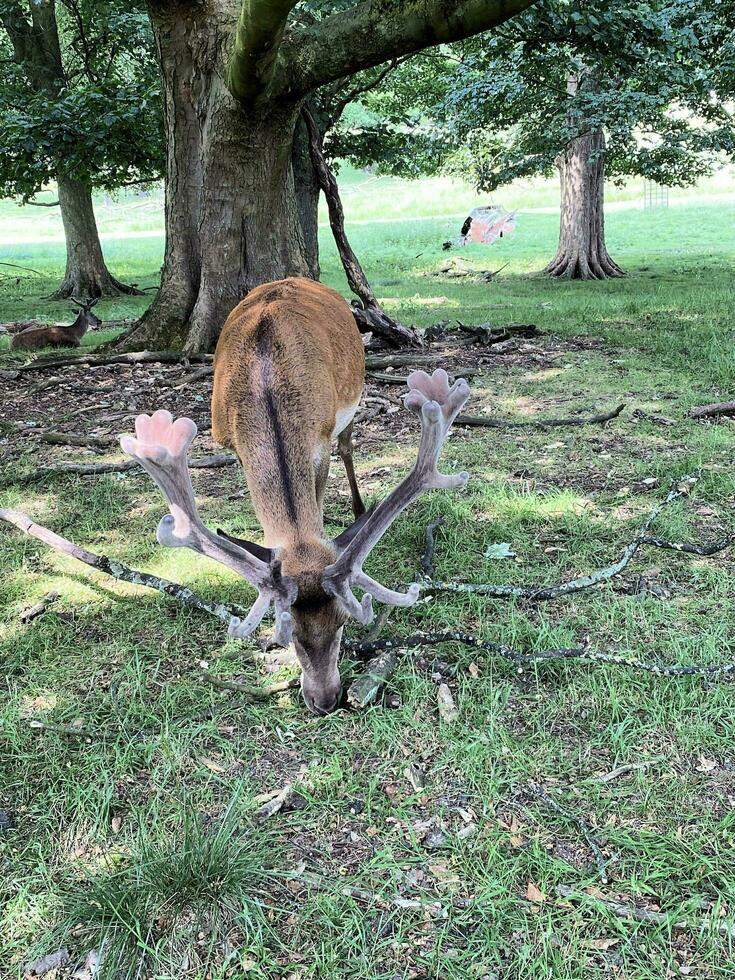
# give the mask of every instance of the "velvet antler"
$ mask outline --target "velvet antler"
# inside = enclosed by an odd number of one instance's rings
[[[169,411],[159,410],[151,416],[143,414],[136,418],[136,436],[123,435],[120,440],[123,451],[138,461],[154,480],[169,504],[170,513],[161,519],[156,533],[159,543],[168,547],[187,547],[219,562],[234,570],[256,588],[259,594],[246,618],[233,620],[229,628],[230,635],[245,637],[256,628],[273,602],[276,610],[276,641],[286,646],[290,640],[292,621],[289,610],[296,596],[296,585],[291,579],[282,577],[278,560],[267,563],[227,538],[214,533],[205,526],[198,515],[187,460],[187,452],[197,432],[196,424],[189,418],[173,419]]]
[[[345,546],[340,549],[336,561],[325,569],[323,580],[325,589],[340,598],[352,616],[362,623],[371,622],[373,615],[371,598],[395,606],[409,606],[417,601],[420,586],[413,584],[405,594],[388,589],[363,572],[362,566],[370,552],[400,513],[414,500],[425,491],[436,488],[448,489],[463,486],[470,476],[465,472],[449,476],[441,473],[436,469],[439,455],[452,423],[469,396],[469,387],[465,379],[459,379],[450,387],[447,372],[438,368],[431,376],[423,371],[413,372],[408,379],[409,392],[404,398],[405,406],[421,418],[421,438],[416,463],[404,480],[374,509]],[[366,591],[362,601],[358,602],[351,590],[354,585]]]

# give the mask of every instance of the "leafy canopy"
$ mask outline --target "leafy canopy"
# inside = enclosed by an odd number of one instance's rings
[[[32,37],[31,10],[15,0],[0,0],[0,194],[7,196],[20,195],[25,201],[61,174],[110,191],[130,183],[146,183],[160,177],[166,164],[157,63],[151,30],[143,6],[121,0],[58,0],[56,7],[60,62],[40,79],[34,63],[38,55],[38,36]],[[24,47],[19,46],[19,34],[29,28],[29,40]]]
[[[613,177],[641,175],[665,184],[690,184],[710,168],[715,153],[735,151],[731,104],[735,41],[729,19],[734,8],[731,0],[716,2],[701,9],[685,0],[651,0],[633,5],[621,0],[544,0],[488,34],[420,54],[400,66],[378,88],[362,97],[360,113],[347,114],[331,140],[332,148],[360,164],[378,161],[384,170],[408,176],[447,168],[471,175],[479,189],[491,190],[521,176],[551,172],[560,150],[576,136],[602,127],[607,137],[606,172]]]

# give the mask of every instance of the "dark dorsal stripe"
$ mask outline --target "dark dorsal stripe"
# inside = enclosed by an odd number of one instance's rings
[[[274,351],[273,322],[269,314],[264,313],[258,323],[255,339],[257,356],[270,364],[264,374],[266,386],[263,395],[265,408],[272,430],[275,454],[286,512],[290,520],[295,523],[297,519],[297,512],[294,489],[288,462],[281,421],[277,404],[271,384],[273,377],[270,367],[272,363]]]

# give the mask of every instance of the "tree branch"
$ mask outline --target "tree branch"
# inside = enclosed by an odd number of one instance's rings
[[[242,0],[227,76],[227,85],[233,96],[242,103],[251,104],[266,92],[272,80],[280,46],[288,16],[295,4],[294,0]]]
[[[286,36],[280,48],[278,77],[273,79],[273,93],[298,97],[309,93],[321,85],[426,48],[472,36],[492,28],[532,5],[535,0],[466,0],[457,3],[447,0],[416,0],[406,3],[366,0],[360,4],[326,18],[318,24],[295,28]]]
[[[197,595],[185,586],[142,571],[130,568],[121,563],[102,555],[98,555],[72,543],[49,529],[35,523],[23,512],[7,508],[0,510],[0,520],[9,523],[25,533],[40,540],[45,544],[117,579],[156,590],[176,599],[183,604],[202,610],[224,621],[229,625],[234,614],[232,609],[224,604],[212,602]]]

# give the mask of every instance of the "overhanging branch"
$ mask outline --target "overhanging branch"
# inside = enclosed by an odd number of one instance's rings
[[[271,83],[288,15],[295,4],[294,0],[242,0],[227,76],[227,83],[231,93],[239,102],[252,103],[265,93]]]
[[[437,45],[463,39],[490,29],[528,8],[536,0],[467,0],[460,2],[445,0],[416,0],[406,3],[367,0],[346,10],[326,18],[319,23],[294,29],[288,33],[280,48],[278,77],[273,79],[272,93],[297,97],[305,95],[322,85],[394,59]]]

